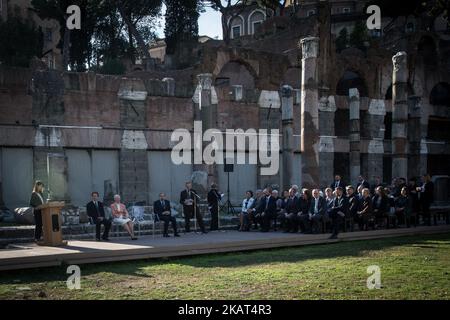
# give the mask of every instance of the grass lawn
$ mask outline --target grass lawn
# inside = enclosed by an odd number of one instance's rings
[[[175,259],[113,263],[81,266],[81,290],[68,290],[66,286],[66,268],[51,268],[0,273],[0,299],[450,299],[450,234],[443,234],[352,242],[264,251],[212,255]],[[382,289],[369,290],[366,286],[367,268],[372,265],[378,265],[381,269]]]

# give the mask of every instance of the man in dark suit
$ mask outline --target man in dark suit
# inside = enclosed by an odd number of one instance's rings
[[[299,228],[297,215],[299,211],[298,204],[298,199],[296,195],[296,192],[292,187],[289,191],[289,198],[285,206],[285,219],[284,217],[285,225],[285,232],[288,233],[297,233]]]
[[[423,183],[422,187],[418,188],[419,201],[420,201],[424,223],[430,226],[431,224],[430,208],[432,203],[434,202],[434,184],[431,180],[431,175],[427,174],[423,176]]]
[[[163,236],[166,237],[170,237],[168,233],[169,223],[172,223],[172,226],[174,231],[174,235],[175,237],[179,237],[179,235],[177,231],[177,225],[176,218],[171,215],[171,208],[170,201],[166,200],[166,197],[164,193],[160,193],[159,198],[160,196],[159,200],[155,201],[153,205],[154,211],[155,214],[158,215],[159,219],[164,222],[164,231]]]
[[[348,205],[348,212],[347,210],[348,215],[352,220],[351,226],[351,230],[353,233],[354,226],[353,222],[358,222],[358,216],[357,214],[359,206],[359,198],[357,197],[354,189],[353,186],[348,186],[346,189],[347,193]],[[364,188],[362,189],[366,189],[368,188]]]
[[[185,232],[190,233],[190,219],[195,216],[197,220],[199,226],[203,234],[206,234],[206,232],[202,217],[199,209],[198,204],[199,197],[195,190],[192,189],[192,182],[189,181],[185,183],[186,189],[181,192],[180,197],[180,202],[183,206],[183,210],[185,221]]]
[[[330,187],[334,192],[338,187],[345,188],[346,186],[345,182],[343,181],[341,176],[340,175],[336,175],[333,183],[331,183]]]
[[[255,200],[252,205],[249,211],[250,211],[249,216],[249,225],[253,224],[254,225],[253,229],[255,230],[258,229],[258,222],[256,217],[257,213],[257,209],[259,208],[261,202],[264,197],[263,191],[259,189],[256,191],[256,195]]]
[[[336,197],[332,208],[330,213],[330,217],[332,220],[332,234],[330,239],[337,239],[341,224],[343,220],[347,214],[348,206],[348,201],[344,194],[342,187],[337,187],[335,191],[336,191]]]
[[[219,228],[219,202],[221,201],[222,197],[222,196],[217,189],[217,184],[213,183],[211,186],[211,190],[209,191],[207,196],[208,206],[209,209],[211,214],[211,224],[210,229],[211,231],[220,229]]]
[[[370,188],[370,185],[368,181],[361,175],[358,178],[359,182],[357,184],[356,190],[358,190],[360,186],[362,186],[364,190],[364,188]]]
[[[263,191],[264,195],[260,202],[259,206],[256,211],[257,215],[256,216],[260,223],[262,232],[269,232],[270,226],[270,221],[276,217],[277,212],[277,208],[276,199],[272,195],[270,189],[266,189]]]
[[[320,224],[327,210],[327,203],[325,199],[326,198],[321,197],[318,189],[314,189],[312,194],[313,196],[309,212],[310,214],[310,218],[312,230],[313,233],[319,233],[320,228]]]
[[[362,197],[359,201],[357,214],[356,218],[357,222],[359,225],[359,230],[362,231],[367,231],[370,220],[373,219],[373,209],[372,200],[370,194],[370,189],[366,188],[362,190]]]
[[[109,231],[111,227],[111,221],[106,219],[105,214],[104,207],[103,203],[98,200],[99,196],[99,192],[91,192],[92,201],[86,205],[86,207],[88,216],[92,219],[92,221],[96,226],[96,240],[99,241],[102,239],[105,241],[109,241]],[[102,223],[104,226],[104,232],[102,237],[100,240],[100,233]]]

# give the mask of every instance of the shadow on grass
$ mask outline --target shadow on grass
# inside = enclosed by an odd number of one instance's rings
[[[366,251],[382,251],[398,246],[416,247],[426,249],[436,249],[443,245],[450,245],[450,234],[443,234],[412,236],[393,238],[333,243],[290,248],[283,248],[259,250],[250,252],[230,253],[222,253],[171,259],[167,258],[159,259],[94,264],[81,266],[82,277],[102,273],[109,273],[114,275],[152,278],[151,274],[146,274],[144,268],[168,264],[198,268],[228,268],[247,267],[251,268],[259,264],[296,263],[312,259],[327,259],[363,256]],[[47,268],[28,270],[1,272],[0,277],[0,285],[7,285],[24,283],[29,284],[56,281],[66,281],[68,276],[66,272],[67,266]]]

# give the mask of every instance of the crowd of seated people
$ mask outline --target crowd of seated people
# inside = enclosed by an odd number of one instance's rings
[[[285,233],[296,233],[300,232],[306,234],[326,232],[328,226],[332,233],[331,238],[336,238],[341,229],[349,226],[349,231],[354,231],[355,225],[361,231],[403,226],[410,227],[412,222],[417,226],[419,214],[424,224],[431,225],[430,209],[434,196],[434,186],[429,175],[423,175],[420,182],[414,179],[395,178],[390,185],[385,184],[378,178],[373,179],[374,183],[370,184],[363,176],[359,176],[359,182],[354,186],[346,184],[340,175],[336,175],[334,180],[329,187],[318,189],[300,189],[297,185],[293,185],[290,189],[280,192],[269,187],[255,191],[247,191],[241,207],[239,231],[244,232],[258,229],[263,232],[276,231],[279,224]],[[197,202],[200,198],[192,187],[192,182],[186,182],[186,189],[181,192],[180,202],[183,206],[183,210],[185,221],[185,233],[190,231],[190,219],[196,217],[202,233],[206,232]],[[87,212],[96,226],[96,239],[107,241],[111,222],[105,218],[104,206],[98,199],[98,192],[92,192],[92,202],[87,204]],[[164,223],[164,237],[169,237],[168,230],[171,223],[175,237],[179,236],[175,217],[171,213],[171,205],[164,193],[160,193],[159,198],[153,205],[155,217]],[[135,240],[133,221],[119,195],[116,195],[110,207],[114,224],[122,226],[130,235],[131,239]],[[105,227],[102,237],[100,231],[102,223]],[[213,206],[209,206],[212,214]],[[215,201],[219,202],[216,196]]]
[[[366,230],[405,226],[417,225],[419,215],[425,225],[431,225],[430,209],[434,196],[434,186],[430,176],[426,174],[420,180],[399,178],[394,179],[390,185],[383,183],[380,178],[375,178],[372,185],[363,176],[359,176],[359,182],[354,186],[345,183],[340,175],[337,175],[329,187],[322,189],[301,189],[295,185],[281,193],[269,187],[262,190],[257,190],[255,194],[248,190],[242,204],[239,231],[243,232],[258,229],[263,232],[269,232],[272,225],[276,231],[277,221],[285,233],[322,233],[329,224],[332,234],[331,238],[336,238],[343,226],[349,225],[350,231],[354,231],[356,225],[360,231]]]

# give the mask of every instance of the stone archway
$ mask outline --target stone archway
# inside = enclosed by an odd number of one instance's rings
[[[254,73],[249,67],[241,61],[234,60],[236,61],[230,61],[223,66],[218,74],[216,75],[215,86],[223,86],[242,85],[244,89],[255,89],[255,78]]]

